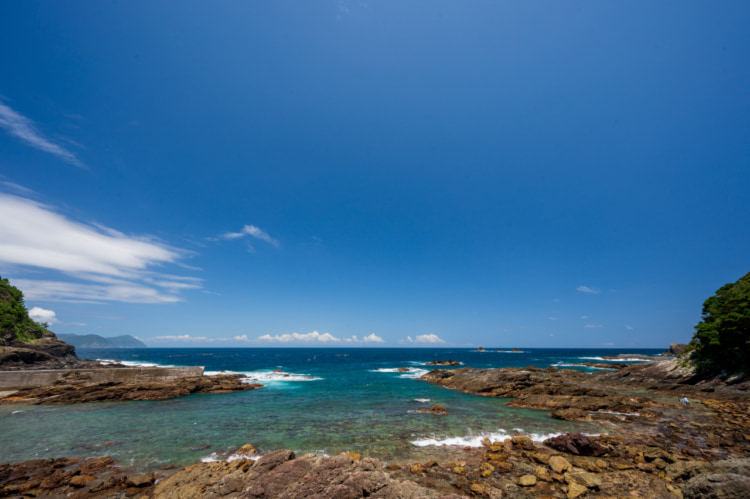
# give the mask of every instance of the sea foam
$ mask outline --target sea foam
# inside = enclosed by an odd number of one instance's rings
[[[409,368],[409,371],[405,372],[399,371],[399,368],[380,368],[378,369],[372,370],[369,372],[393,373],[397,373],[401,375],[398,377],[404,378],[417,379],[430,371],[425,369],[413,368]]]
[[[491,441],[501,441],[514,435],[509,434],[505,429],[500,429],[495,432],[483,432],[476,434],[472,434],[465,436],[439,438],[441,437],[430,437],[422,438],[409,442],[416,447],[440,446],[481,447],[483,440],[488,439]],[[532,433],[524,433],[519,429],[514,429],[517,433],[528,437],[532,440],[540,443],[547,439],[562,435],[564,433],[548,433],[544,434]]]

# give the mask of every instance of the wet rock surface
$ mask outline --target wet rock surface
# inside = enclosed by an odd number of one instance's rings
[[[0,404],[17,403],[36,405],[66,404],[107,401],[139,401],[169,399],[197,393],[224,393],[253,390],[264,386],[260,384],[250,384],[242,381],[243,375],[228,375],[200,376],[144,383],[124,382],[91,383],[89,379],[78,375],[74,370],[52,385],[18,390],[4,398],[0,399]]]

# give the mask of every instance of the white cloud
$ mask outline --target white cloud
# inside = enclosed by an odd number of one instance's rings
[[[230,232],[219,236],[224,239],[237,239],[249,235],[257,239],[267,242],[275,247],[279,247],[279,242],[273,238],[265,231],[253,225],[245,225],[240,232]],[[251,252],[252,250],[252,246],[250,246]]]
[[[625,328],[629,330],[633,330],[633,327],[629,325],[625,325]]]
[[[157,336],[153,338],[157,340],[180,341],[214,341],[213,339],[206,337],[194,337],[187,334],[183,335],[177,335]]]
[[[239,336],[235,336],[234,339],[236,341],[247,341],[249,340],[247,336],[248,335],[243,335]]]
[[[445,341],[441,339],[435,334],[426,334],[422,335],[418,335],[414,341],[416,343],[445,343]],[[411,340],[409,336],[408,338]]]
[[[51,325],[59,323],[59,321],[56,317],[56,313],[52,310],[48,310],[40,307],[33,307],[28,313],[29,317],[37,323],[41,323],[45,322]]]
[[[313,332],[304,334],[296,333],[277,335],[272,336],[268,334],[259,337],[258,340],[263,341],[284,343],[297,342],[315,342],[324,343],[339,342],[343,340],[335,337],[329,333],[325,333],[321,334],[315,330]]]
[[[582,316],[579,318],[586,320],[584,319],[589,319],[589,316],[584,316],[586,315]]]
[[[296,333],[276,335],[265,334],[257,338],[257,341],[264,342],[289,343],[300,342],[311,343],[385,343],[385,340],[373,333],[360,339],[355,334],[349,338],[338,338],[328,333],[322,334],[316,331],[304,334]],[[249,341],[246,335],[235,337],[235,340]]]
[[[41,299],[55,301],[118,301],[144,303],[167,303],[181,300],[176,294],[183,290],[201,288],[202,279],[155,273],[149,269],[156,266],[178,262],[187,253],[146,238],[130,236],[109,228],[70,220],[47,206],[21,197],[0,193],[0,263],[12,266],[37,268],[59,271],[80,282],[18,279],[13,280],[29,299]]]
[[[83,163],[71,152],[59,145],[54,143],[48,139],[37,129],[32,120],[19,114],[8,106],[0,102],[0,127],[5,129],[10,135],[14,136],[29,145],[39,150],[52,154],[69,163],[79,167],[84,167]]]
[[[576,288],[576,290],[580,292],[586,293],[597,294],[601,293],[601,290],[600,290],[596,288],[591,288],[587,286],[582,285]]]
[[[553,321],[558,320],[558,318],[556,317],[548,317],[548,320]]]
[[[599,328],[603,326],[599,324],[587,324],[583,326],[585,327],[583,328]]]

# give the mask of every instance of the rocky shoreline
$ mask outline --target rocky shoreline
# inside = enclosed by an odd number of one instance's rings
[[[133,476],[108,457],[36,460],[0,466],[0,497],[32,497],[53,496],[82,497],[337,498],[487,497],[491,498],[662,497],[750,497],[750,382],[739,376],[702,380],[672,360],[595,373],[549,368],[435,369],[421,379],[477,395],[508,398],[511,406],[547,411],[551,417],[574,420],[596,420],[607,428],[606,435],[563,434],[538,443],[525,435],[513,435],[501,442],[484,441],[481,448],[451,447],[447,461],[385,463],[353,453],[331,457],[308,454],[300,457],[285,449],[261,455],[247,445],[225,461],[198,463],[182,469],[163,469]],[[688,406],[680,403],[682,396],[691,399]]]

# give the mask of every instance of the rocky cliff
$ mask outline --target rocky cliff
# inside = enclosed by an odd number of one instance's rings
[[[29,316],[23,300],[23,293],[17,288],[11,285],[7,279],[0,277],[0,370],[65,368],[77,366],[80,362],[75,353],[74,347],[58,339],[55,334],[42,325],[35,323]]]

